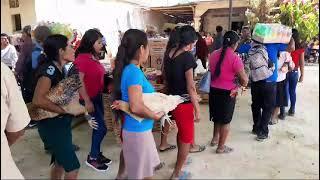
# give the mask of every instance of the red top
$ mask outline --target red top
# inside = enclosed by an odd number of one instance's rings
[[[85,54],[79,54],[75,61],[74,62],[75,66],[78,68],[79,72],[83,73],[84,75],[84,79],[85,87],[89,97],[92,98],[103,92],[104,84],[104,78],[105,70],[101,63],[97,60],[94,60],[91,54],[87,53],[83,53]]]
[[[295,65],[295,69],[298,69],[300,65],[299,61],[300,57],[301,54],[305,52],[305,49],[301,48],[302,49],[298,49],[292,52],[291,53],[292,59]]]
[[[207,58],[207,57],[209,53],[208,46],[207,47],[206,42],[202,37],[200,40],[199,38],[196,44],[196,56],[200,59],[202,60]]]

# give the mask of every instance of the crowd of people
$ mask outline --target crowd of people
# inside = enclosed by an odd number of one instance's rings
[[[160,159],[152,132],[155,121],[159,121],[165,113],[153,112],[143,103],[142,94],[155,92],[154,88],[142,71],[141,65],[145,63],[149,56],[148,36],[143,30],[129,29],[122,35],[116,58],[111,81],[105,82],[105,69],[99,61],[104,58],[105,42],[102,33],[97,29],[91,29],[87,30],[75,48],[65,35],[56,34],[52,35],[47,26],[37,26],[31,38],[31,26],[26,26],[23,30],[23,42],[18,56],[14,46],[10,45],[8,35],[1,33],[1,134],[1,141],[5,143],[1,155],[9,165],[1,168],[1,178],[22,178],[21,174],[13,162],[9,148],[23,133],[24,128],[30,120],[25,104],[32,102],[36,106],[45,110],[57,113],[58,116],[37,121],[31,121],[30,126],[36,125],[45,150],[52,155],[50,179],[77,179],[80,163],[75,152],[80,148],[72,143],[72,134],[71,123],[73,116],[47,98],[48,92],[60,82],[73,73],[79,73],[82,86],[79,90],[80,102],[91,116],[88,123],[92,130],[91,148],[86,160],[86,165],[100,172],[107,171],[112,160],[104,156],[100,147],[107,132],[104,118],[103,93],[112,93],[114,102],[112,106],[120,120],[122,125],[121,137],[122,141],[119,169],[116,179],[151,179],[155,172],[165,165]],[[172,118],[176,123],[178,131],[176,146],[167,143],[167,133],[161,136],[160,152],[177,149],[177,160],[170,179],[185,179],[190,177],[191,173],[183,170],[183,165],[187,163],[189,152],[201,152],[205,150],[204,146],[196,145],[194,136],[195,132],[194,123],[200,122],[200,111],[199,98],[194,80],[194,70],[197,66],[196,58],[201,59],[203,66],[211,72],[211,77],[209,99],[209,107],[210,117],[203,117],[213,122],[213,132],[210,146],[217,146],[216,153],[220,154],[233,152],[233,148],[226,145],[237,97],[239,90],[245,90],[250,83],[252,99],[252,110],[253,126],[252,133],[256,134],[258,141],[268,140],[269,134],[268,125],[276,124],[278,119],[284,120],[286,115],[285,109],[290,99],[290,108],[288,114],[293,116],[295,112],[297,82],[302,82],[304,75],[304,50],[297,29],[292,29],[293,34],[291,40],[288,44],[264,44],[251,37],[251,31],[249,27],[243,27],[240,37],[235,31],[228,31],[224,33],[221,26],[216,27],[217,34],[214,39],[208,32],[205,37],[191,26],[185,25],[166,32],[169,38],[164,56],[162,72],[166,94],[183,96],[188,99],[171,112]],[[144,119],[141,123],[133,117],[120,111],[119,100],[127,102],[132,113]],[[163,130],[168,131],[168,123]]]

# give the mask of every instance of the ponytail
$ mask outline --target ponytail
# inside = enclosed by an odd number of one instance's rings
[[[126,66],[130,64],[131,60],[135,58],[137,54],[137,52],[141,46],[147,47],[148,43],[147,36],[145,32],[135,29],[128,29],[130,30],[126,31],[122,38],[120,46],[119,45],[118,50],[115,61],[115,68],[113,72],[114,84],[114,89],[113,96],[114,100],[118,100],[121,99],[122,94],[121,93],[121,80],[123,71]]]
[[[179,29],[180,28],[177,28],[171,32],[169,38],[168,42],[166,47],[165,56],[168,55],[169,55],[170,51],[174,48],[178,48],[180,40]]]
[[[217,78],[217,76],[218,78],[221,72],[221,65],[224,59],[226,51],[228,47],[228,46],[224,44],[222,48],[221,53],[219,59],[219,60],[216,65],[216,70],[215,68],[213,79]]]
[[[239,35],[234,31],[230,31],[226,32],[223,38],[223,45],[220,56],[215,68],[213,76],[213,79],[215,79],[220,76],[221,72],[221,66],[223,61],[225,57],[226,52],[228,48],[234,46],[240,39]]]
[[[167,45],[165,53],[165,56],[168,56],[171,50],[175,48],[176,48],[175,52],[174,52],[173,56],[175,55],[177,51],[186,46],[190,44],[195,42],[198,38],[195,30],[192,26],[188,25],[184,25],[186,26],[178,27],[173,31],[171,33]]]
[[[114,96],[115,100],[120,99],[121,99],[121,80],[122,74],[124,67],[128,65],[130,62],[129,58],[128,60],[128,55],[127,55],[125,47],[121,44],[118,48],[118,50],[115,61],[115,68],[113,72],[114,84]]]

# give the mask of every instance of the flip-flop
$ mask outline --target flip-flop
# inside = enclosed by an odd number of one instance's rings
[[[278,123],[278,122],[269,121],[268,124],[270,125],[274,125]]]
[[[186,171],[181,171],[181,175],[179,176],[179,180],[190,179],[191,179],[191,173]]]
[[[191,150],[190,148],[189,153],[196,153],[204,151],[206,148],[206,147],[202,145],[197,145],[200,147],[196,150]]]
[[[161,169],[165,166],[165,163],[164,162],[160,162],[160,164],[155,167],[154,170],[155,171],[157,171]]]
[[[175,178],[172,177],[169,179],[174,180],[178,180],[191,179],[191,173],[186,171],[181,171],[181,173],[179,177],[175,177]]]
[[[225,154],[233,152],[233,148],[227,147],[229,146],[224,146],[224,147],[223,151],[219,151],[217,148],[216,153],[218,154]]]
[[[168,147],[162,150],[159,148],[159,151],[162,152],[163,152],[171,150],[176,149],[176,146],[174,145],[169,145]]]
[[[210,144],[211,147],[213,147],[217,145],[218,145],[218,143],[213,141],[211,141]]]

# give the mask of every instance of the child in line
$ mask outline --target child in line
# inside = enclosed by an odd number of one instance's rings
[[[295,48],[294,49],[295,44],[293,39],[291,39],[288,46],[287,51],[283,51],[279,53],[278,66],[278,76],[277,80],[276,99],[276,106],[273,113],[272,117],[269,123],[269,125],[274,125],[274,124],[278,123],[278,118],[282,120],[286,119],[285,118],[285,112],[281,112],[280,113],[280,107],[286,107],[288,104],[286,89],[286,78],[287,72],[293,69],[295,65],[294,64],[292,60],[291,54],[290,54]],[[281,109],[285,109],[283,108],[281,108]]]

